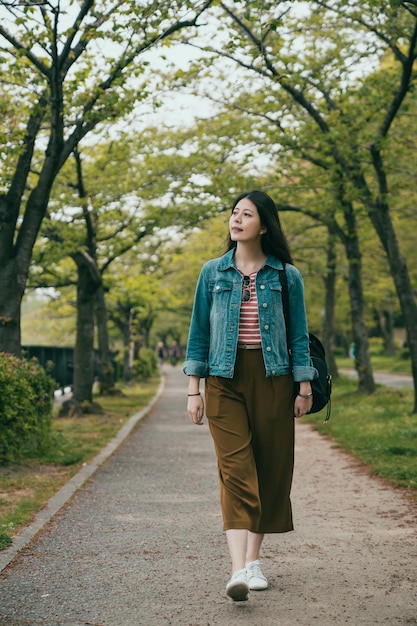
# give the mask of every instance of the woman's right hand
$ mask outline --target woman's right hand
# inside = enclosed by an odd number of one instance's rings
[[[191,396],[188,397],[187,410],[189,416],[192,422],[198,425],[203,425],[204,409],[204,402],[203,398],[200,393],[199,395]]]

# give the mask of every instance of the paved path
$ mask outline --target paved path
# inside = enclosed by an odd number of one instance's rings
[[[411,375],[405,374],[394,373],[384,372],[373,372],[375,382],[379,384],[395,388],[413,387],[413,379]],[[349,369],[341,368],[338,373],[346,375],[351,378],[357,378],[357,372],[353,369]]]
[[[179,368],[166,368],[167,383],[161,398],[126,441],[77,493],[25,550],[4,570],[0,584],[0,625],[5,626],[273,626],[404,625],[417,624],[417,505],[407,496],[370,477],[356,463],[305,424],[296,422],[296,467],[293,496],[296,531],[283,535],[271,535],[265,538],[263,564],[271,586],[267,592],[253,592],[248,603],[233,604],[223,592],[229,573],[229,560],[221,527],[215,459],[208,428],[191,425],[185,412],[186,382]]]

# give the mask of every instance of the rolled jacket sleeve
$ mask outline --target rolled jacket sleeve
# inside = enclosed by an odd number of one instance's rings
[[[318,376],[317,369],[313,367],[310,356],[309,345],[309,340],[304,295],[304,284],[300,273],[292,267],[292,276],[288,282],[289,292],[290,337],[290,343],[293,378],[295,382],[310,381],[314,379]]]
[[[201,272],[197,283],[187,345],[186,359],[183,365],[183,372],[187,375],[197,376],[201,378],[207,378],[209,371],[208,362],[208,358],[210,343],[210,296],[204,276],[204,267]]]
[[[197,376],[200,378],[207,378],[208,374],[208,366],[207,362],[203,362],[189,359],[183,363],[183,371],[186,375],[193,376]]]

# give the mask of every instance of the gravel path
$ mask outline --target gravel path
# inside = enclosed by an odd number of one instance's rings
[[[405,494],[369,477],[361,467],[305,424],[296,424],[296,467],[293,494],[295,532],[282,535],[268,535],[264,543],[263,565],[271,586],[266,592],[252,592],[249,602],[234,604],[223,592],[229,575],[229,560],[220,517],[215,457],[207,426],[193,427],[185,413],[186,381],[179,368],[166,367],[167,383],[161,398],[126,441],[59,512],[30,545],[3,572],[0,584],[0,625],[5,626],[168,626],[265,626],[404,625],[417,624],[417,505]]]
[[[380,372],[373,372],[374,379],[377,384],[379,384],[399,389],[407,387],[413,387],[413,379],[411,375],[407,374],[400,373]],[[356,380],[358,376],[357,373],[354,369],[340,368],[338,372]]]

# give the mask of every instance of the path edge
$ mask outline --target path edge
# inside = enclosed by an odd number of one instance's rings
[[[24,549],[57,513],[72,497],[117,450],[130,434],[135,427],[151,410],[163,393],[166,383],[166,376],[162,374],[158,390],[146,407],[129,418],[116,435],[92,460],[85,465],[53,496],[49,499],[47,503],[36,515],[33,521],[20,532],[18,536],[14,538],[11,546],[5,550],[0,552],[0,574],[20,552]]]

